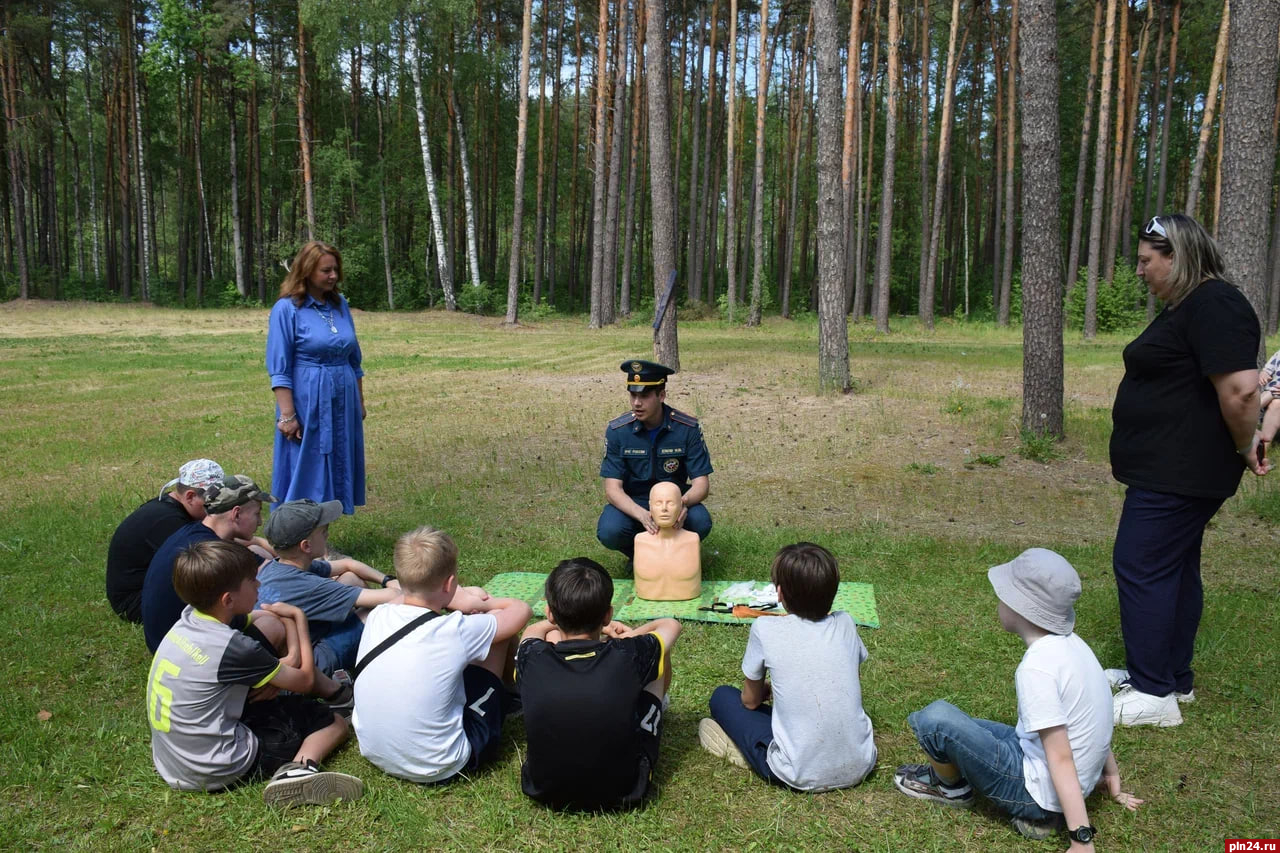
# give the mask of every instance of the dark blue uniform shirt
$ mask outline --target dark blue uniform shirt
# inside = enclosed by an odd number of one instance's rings
[[[713,470],[697,419],[664,403],[661,423],[652,437],[642,423],[630,411],[609,422],[605,432],[605,452],[600,471],[600,477],[622,480],[624,491],[631,497],[647,499],[652,486],[658,482],[667,481],[677,483],[682,493],[688,490],[692,479],[710,474]]]

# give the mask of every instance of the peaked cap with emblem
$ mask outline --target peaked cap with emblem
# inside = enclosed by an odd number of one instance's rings
[[[671,368],[655,362],[636,359],[624,361],[619,368],[626,374],[626,383],[628,392],[635,393],[641,393],[652,388],[659,388],[665,385],[666,377],[675,373]]]

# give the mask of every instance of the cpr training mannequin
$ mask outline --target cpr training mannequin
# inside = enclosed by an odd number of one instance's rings
[[[696,533],[675,526],[683,509],[680,487],[674,483],[663,481],[654,485],[649,492],[649,511],[657,530],[656,535],[646,530],[634,537],[634,579],[636,596],[643,599],[663,601],[686,600],[701,597],[700,538]]]

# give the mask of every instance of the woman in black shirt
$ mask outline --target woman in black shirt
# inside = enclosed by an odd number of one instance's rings
[[[1128,670],[1108,670],[1108,676],[1121,688],[1113,703],[1116,724],[1171,726],[1182,723],[1178,704],[1194,700],[1191,659],[1203,603],[1199,556],[1205,525],[1226,499],[1235,493],[1245,467],[1262,476],[1269,467],[1261,458],[1256,427],[1259,409],[1257,361],[1261,326],[1246,296],[1224,279],[1225,267],[1219,247],[1196,220],[1176,213],[1152,218],[1140,234],[1137,274],[1166,307],[1123,352],[1125,373],[1115,397],[1110,452],[1113,477],[1128,486],[1112,554]]]

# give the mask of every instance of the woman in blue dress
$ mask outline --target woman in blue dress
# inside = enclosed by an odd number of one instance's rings
[[[299,250],[280,289],[280,297],[271,310],[266,351],[266,366],[276,401],[277,416],[273,465],[272,493],[284,501],[308,498],[318,502],[340,500],[347,515],[365,503],[364,441],[362,424],[365,414],[360,350],[350,309],[338,288],[342,279],[341,255],[335,248],[314,240]]]

